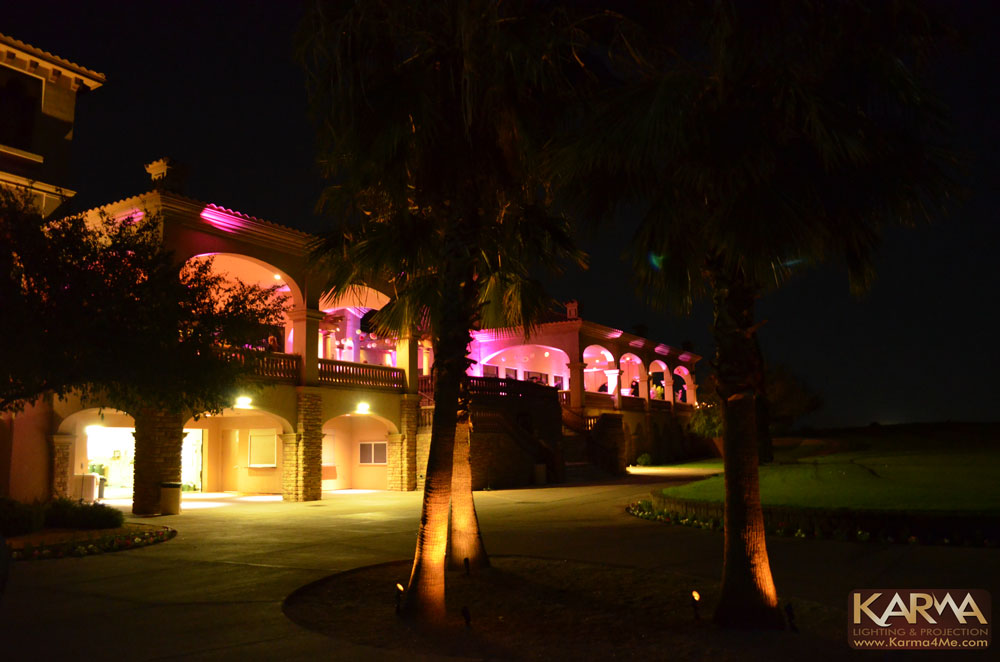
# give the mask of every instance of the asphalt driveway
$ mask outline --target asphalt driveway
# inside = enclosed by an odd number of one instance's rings
[[[0,604],[0,648],[6,658],[137,659],[422,659],[413,653],[394,655],[383,650],[363,649],[304,630],[287,620],[280,609],[283,599],[296,588],[339,571],[412,557],[422,493],[357,492],[328,494],[318,503],[285,503],[267,498],[238,498],[223,495],[186,499],[183,515],[142,520],[171,526],[180,532],[172,541],[139,549],[90,557],[14,564],[8,589]],[[490,554],[537,556],[672,570],[713,581],[719,578],[722,560],[721,534],[640,520],[624,514],[624,506],[669,478],[660,476],[635,476],[612,483],[482,492],[475,494],[485,543]],[[931,587],[984,588],[1000,596],[1000,557],[996,549],[848,543],[832,541],[769,539],[772,569],[780,592],[845,608],[849,590],[864,587]],[[386,595],[387,619],[392,613],[392,587],[372,587]]]

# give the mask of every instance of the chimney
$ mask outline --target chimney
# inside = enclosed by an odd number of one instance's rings
[[[167,157],[164,157],[145,165],[145,170],[150,176],[155,189],[178,193],[183,193],[187,176],[187,168]]]
[[[566,314],[567,320],[572,320],[579,319],[579,305],[577,300],[572,300],[565,302]]]

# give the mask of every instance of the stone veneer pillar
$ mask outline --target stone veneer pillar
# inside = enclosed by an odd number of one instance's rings
[[[416,441],[420,410],[420,396],[416,394],[403,394],[400,400],[401,433],[397,434],[391,434],[387,436],[388,466],[388,474],[387,489],[397,491],[411,491],[417,489],[417,446]]]
[[[51,494],[53,498],[70,496],[70,481],[72,473],[72,459],[73,449],[76,439],[76,434],[55,434],[51,436],[52,448],[52,485]]]
[[[135,416],[135,445],[134,466],[133,513],[139,515],[155,515],[160,513],[160,483],[165,481],[179,482],[181,478],[181,453],[183,441],[183,415],[155,410],[144,410]]]
[[[297,434],[283,434],[282,481],[283,499],[287,501],[305,501],[320,500],[322,496],[322,399],[320,394],[301,386],[297,394]]]

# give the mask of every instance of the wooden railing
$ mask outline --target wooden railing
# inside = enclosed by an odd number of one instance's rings
[[[403,390],[406,386],[405,371],[399,368],[347,362],[325,359],[319,359],[319,382],[325,385],[348,386],[359,386],[369,388],[396,390]]]
[[[260,378],[273,381],[297,383],[301,373],[301,357],[297,355],[236,348],[222,348],[217,351],[228,360],[238,362],[252,369],[254,376]]]

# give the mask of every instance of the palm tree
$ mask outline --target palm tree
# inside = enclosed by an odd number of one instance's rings
[[[635,57],[615,70],[614,85],[593,104],[592,130],[567,143],[551,166],[565,177],[570,191],[604,214],[625,202],[643,211],[631,248],[639,289],[651,300],[689,310],[693,298],[709,294],[714,308],[715,371],[723,407],[726,493],[724,584],[714,619],[725,626],[783,627],[766,549],[758,483],[757,401],[763,397],[764,368],[757,340],[756,298],[790,278],[796,266],[834,259],[845,262],[852,289],[863,292],[873,277],[873,259],[884,227],[916,223],[942,209],[951,188],[949,156],[941,146],[945,114],[922,83],[922,64],[948,34],[939,21],[916,3],[774,1],[765,3],[637,3],[630,17],[647,31],[633,41]]]
[[[570,243],[566,221],[547,213],[546,187],[533,175],[534,157],[563,86],[559,75],[568,57],[560,50],[567,40],[552,38],[562,24],[557,11],[527,13],[529,3],[449,0],[402,3],[375,0],[368,2],[316,2],[303,23],[302,52],[314,114],[319,123],[320,163],[331,183],[320,203],[335,219],[334,228],[313,247],[326,292],[341,293],[359,284],[383,286],[391,300],[372,320],[378,328],[406,334],[417,328],[429,332],[434,350],[435,409],[418,541],[402,613],[427,621],[444,618],[444,575],[450,504],[456,520],[476,527],[472,498],[451,500],[456,424],[467,423],[466,372],[470,330],[485,321],[529,327],[549,303],[534,270],[583,259]],[[482,564],[486,554],[480,543],[478,554],[470,563]]]

